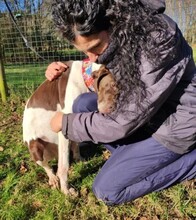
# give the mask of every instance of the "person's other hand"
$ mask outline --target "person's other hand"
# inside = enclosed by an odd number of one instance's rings
[[[52,119],[51,120],[50,124],[52,131],[56,132],[56,133],[62,130],[62,125],[63,113],[61,112],[56,112],[56,113]]]
[[[68,69],[68,66],[65,64],[61,62],[51,62],[53,63],[49,64],[46,70],[45,75],[48,80],[51,81],[56,78],[60,76],[62,73]]]

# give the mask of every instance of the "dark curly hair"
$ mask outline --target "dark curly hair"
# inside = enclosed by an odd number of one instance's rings
[[[108,30],[111,25],[109,19],[106,15],[107,6],[101,1],[97,0],[67,0],[53,0],[52,8],[52,12],[53,18],[55,25],[59,28],[62,33],[63,37],[65,37],[69,42],[74,42],[76,32],[82,36],[88,36],[92,34],[98,33],[104,30]]]
[[[114,60],[116,55],[118,61],[113,69],[113,73],[116,80],[121,91],[119,98],[119,105],[122,106],[122,103],[126,104],[131,101],[127,97],[134,98],[137,106],[142,108],[141,104],[145,97],[146,91],[144,82],[141,79],[140,65],[141,55],[144,53],[147,58],[153,63],[158,63],[159,52],[158,45],[166,39],[167,26],[160,18],[157,11],[153,10],[147,5],[143,5],[141,0],[62,0],[53,0],[53,17],[56,25],[61,31],[64,37],[70,42],[74,42],[76,32],[83,36],[88,36],[99,32],[105,30],[109,31],[111,40],[114,41],[118,48],[115,53]]]

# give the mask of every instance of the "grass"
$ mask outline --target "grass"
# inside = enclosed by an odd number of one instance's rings
[[[20,96],[12,95],[6,104],[0,105],[0,220],[24,220],[28,219],[35,220],[62,220],[140,220],[171,220],[175,219],[182,220],[192,220],[196,218],[196,192],[193,181],[179,184],[161,192],[153,193],[126,204],[118,206],[109,207],[97,200],[93,194],[91,189],[93,181],[98,171],[102,166],[105,161],[105,155],[102,146],[93,151],[91,148],[90,155],[84,148],[82,152],[86,160],[85,162],[73,163],[70,168],[69,183],[72,186],[79,192],[79,196],[75,198],[65,196],[57,190],[50,189],[47,182],[47,177],[44,171],[31,160],[27,148],[22,141],[22,113],[24,108],[25,102]]]
[[[23,94],[23,97],[28,96],[29,96],[42,81],[45,80],[45,74],[46,66],[48,65],[32,65],[28,64],[30,65],[10,66],[5,66],[6,80],[8,87],[11,91],[10,92],[14,93]]]
[[[58,220],[191,220],[196,219],[196,197],[195,182],[191,181],[179,184],[163,191],[150,194],[126,204],[117,206],[107,206],[96,199],[92,192],[92,186],[94,178],[106,159],[104,150],[101,146],[90,150],[82,149],[82,153],[86,160],[85,162],[73,163],[70,168],[69,183],[72,186],[79,192],[79,196],[75,198],[64,196],[60,191],[50,189],[47,182],[47,177],[43,169],[36,165],[30,158],[27,147],[22,143],[22,115],[26,98],[34,89],[33,87],[25,93],[20,94],[13,92],[11,87],[10,96],[7,103],[0,105],[0,219],[3,220]],[[29,82],[33,82],[35,78],[35,74],[40,74],[40,81],[44,78],[43,73],[46,67],[35,67],[30,70],[22,70],[31,76]],[[7,70],[15,75],[21,74],[22,68],[11,68]],[[11,84],[12,81],[10,77],[7,83]],[[16,82],[20,86],[20,82],[17,78]]]

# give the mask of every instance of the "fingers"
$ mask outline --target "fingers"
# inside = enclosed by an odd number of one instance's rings
[[[65,64],[59,61],[55,63],[57,64],[57,65],[62,67],[66,69],[69,67]]]
[[[68,66],[65,64],[61,62],[52,62],[47,68],[45,74],[46,78],[50,81],[51,81],[56,78],[60,76],[63,72],[67,70]]]

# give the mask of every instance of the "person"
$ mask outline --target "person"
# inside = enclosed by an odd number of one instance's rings
[[[79,50],[85,53],[91,61],[106,65],[115,77],[120,93],[118,97],[116,110],[109,114],[102,114],[98,112],[96,104],[97,95],[93,92],[82,94],[74,101],[72,114],[57,113],[51,120],[51,127],[55,132],[62,131],[65,137],[77,142],[86,142],[90,141],[97,144],[102,144],[111,151],[111,156],[105,163],[97,175],[93,184],[93,191],[96,197],[109,205],[115,205],[125,203],[155,191],[159,191],[186,180],[194,179],[196,174],[196,69],[193,59],[192,50],[184,38],[176,23],[164,13],[165,7],[165,1],[161,0],[76,0],[54,0],[52,7],[54,23],[65,38]],[[46,72],[46,76],[50,81],[57,77],[66,69],[66,65],[60,62],[49,64]]]

